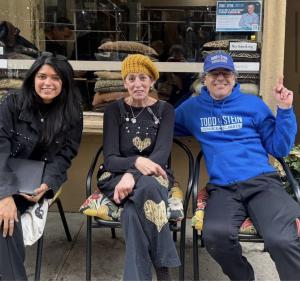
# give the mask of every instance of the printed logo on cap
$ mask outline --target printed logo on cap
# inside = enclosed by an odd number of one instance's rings
[[[213,64],[218,63],[223,63],[227,64],[228,62],[228,57],[221,54],[217,54],[219,55],[215,55],[211,57],[211,61]]]

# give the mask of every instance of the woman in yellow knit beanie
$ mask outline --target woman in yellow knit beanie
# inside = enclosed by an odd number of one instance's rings
[[[149,92],[159,77],[159,73],[155,64],[148,57],[138,54],[127,56],[122,63],[121,73],[129,96],[113,103],[106,108],[104,115],[104,168],[98,174],[98,186],[101,191],[118,205],[122,206],[121,223],[126,245],[125,264],[123,276],[123,280],[152,280],[151,268],[154,264],[158,280],[171,280],[168,271],[169,267],[178,267],[180,263],[169,227],[167,215],[168,192],[174,183],[172,173],[168,168],[168,158],[171,151],[173,136],[174,110],[171,105],[149,96]]]

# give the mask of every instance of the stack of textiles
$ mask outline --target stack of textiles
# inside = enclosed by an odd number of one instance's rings
[[[98,71],[93,73],[96,77],[96,81],[94,91],[95,89],[95,93],[92,104],[93,106],[93,110],[103,112],[106,106],[116,100],[120,98],[126,97],[128,94],[124,86],[124,83],[121,76],[121,72],[103,71]]]
[[[132,41],[109,41],[104,43],[98,48],[99,52],[96,55],[97,60],[102,60],[121,61],[129,54],[141,54],[149,56],[152,60],[157,60],[158,56],[157,52],[151,47],[148,46],[144,44]]]
[[[93,106],[93,110],[96,111],[103,112],[106,106],[115,101],[121,98],[125,98],[129,95],[127,91],[124,86],[124,83],[121,76],[121,72],[103,71],[98,71],[93,73],[97,77],[94,90],[95,90],[95,93],[92,104]],[[152,90],[148,95],[158,100],[158,96],[156,90]]]
[[[211,53],[219,50],[227,53],[230,54],[235,62],[253,62],[260,61],[260,45],[259,43],[247,40],[229,39],[228,40],[224,40],[212,41],[208,42],[203,45],[201,53],[203,60],[204,60],[207,55]],[[250,51],[229,51],[230,42],[242,42],[257,43],[257,50],[256,52]]]
[[[14,75],[20,75],[17,70],[15,72],[10,72],[10,70],[0,70],[0,99],[11,90],[15,90],[20,89],[23,81],[20,76],[18,77],[14,77],[13,78],[12,73],[14,73]],[[9,76],[6,74],[9,73]]]

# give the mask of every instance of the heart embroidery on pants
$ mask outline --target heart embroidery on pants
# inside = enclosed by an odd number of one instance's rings
[[[143,140],[141,140],[141,138],[137,136],[135,137],[134,137],[132,141],[134,146],[141,152],[145,149],[151,145],[151,140],[150,138],[146,138]]]
[[[163,227],[168,221],[166,211],[166,205],[164,201],[162,201],[158,204],[151,200],[147,200],[144,204],[144,210],[146,218],[150,221],[156,225],[158,232],[160,232]]]

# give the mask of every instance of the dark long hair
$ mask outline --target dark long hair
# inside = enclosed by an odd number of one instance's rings
[[[73,69],[65,57],[44,52],[36,60],[28,71],[22,85],[20,104],[21,110],[38,111],[42,100],[35,92],[35,76],[42,66],[47,65],[51,66],[56,71],[62,82],[62,92],[56,97],[54,99],[51,107],[44,122],[44,126],[41,133],[40,141],[47,145],[51,144],[56,136],[60,133],[65,131],[77,125],[80,120],[82,113],[81,109],[80,94],[76,86],[75,86]]]

